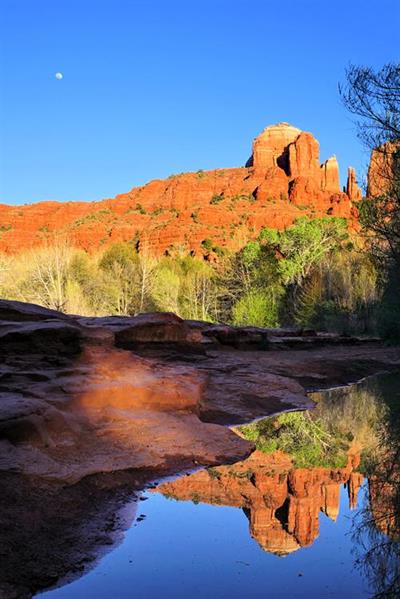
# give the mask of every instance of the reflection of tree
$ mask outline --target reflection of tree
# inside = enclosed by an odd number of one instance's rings
[[[335,466],[343,453],[360,451],[362,457],[360,469],[369,479],[369,499],[354,519],[353,530],[354,551],[357,567],[361,572],[376,599],[400,597],[400,405],[399,374],[369,379],[361,385],[312,394],[318,405],[311,412],[279,416],[241,428],[242,434],[255,441],[260,450],[267,453],[278,449],[289,454],[294,464],[310,470],[312,466]]]
[[[370,466],[369,479],[369,502],[359,513],[353,522],[353,539],[355,543],[355,552],[356,564],[368,582],[375,599],[400,597],[400,449],[399,445],[400,427],[398,420],[398,409],[397,405],[392,405],[386,426],[381,435],[381,440],[375,464]]]
[[[349,454],[362,452],[363,462],[371,461],[371,455],[376,455],[376,449],[379,443],[379,434],[386,411],[378,390],[372,381],[367,381],[361,386],[339,388],[311,394],[317,405],[313,411],[288,413],[240,427],[241,434],[246,438],[255,442],[258,448],[265,453],[280,450],[290,455],[295,466],[306,468],[317,466],[338,468],[346,465]]]

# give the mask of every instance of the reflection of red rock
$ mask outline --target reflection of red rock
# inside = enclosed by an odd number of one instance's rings
[[[3,228],[0,238],[0,250],[10,253],[17,253],[26,248],[42,245],[56,234],[64,234],[73,245],[92,251],[118,241],[139,241],[155,253],[172,253],[177,247],[202,254],[202,242],[209,238],[217,245],[236,250],[256,236],[262,227],[268,226],[281,229],[290,225],[295,219],[308,214],[316,217],[328,214],[346,217],[354,224],[357,215],[352,211],[351,196],[340,192],[338,166],[335,158],[330,158],[321,167],[319,160],[319,144],[312,135],[285,123],[268,127],[255,139],[249,167],[221,169],[174,175],[164,180],[155,180],[116,197],[98,202],[72,202],[60,203],[51,201],[25,206],[12,206],[0,205],[0,218]]]
[[[357,501],[358,493],[362,485],[364,478],[362,474],[358,472],[351,472],[347,485],[348,494],[349,498],[349,503],[350,509],[355,509],[357,506]]]
[[[294,469],[289,457],[279,452],[267,455],[257,451],[247,459],[232,466],[219,467],[209,471],[202,471],[189,476],[182,477],[173,482],[160,485],[158,491],[182,500],[194,499],[207,503],[240,507],[244,508],[249,518],[251,536],[267,551],[281,555],[286,554],[313,543],[319,533],[319,512],[323,512],[330,518],[336,521],[339,511],[340,486],[347,482],[350,506],[355,508],[357,493],[363,481],[362,475],[353,471],[358,461],[350,456],[347,467],[339,469],[318,468],[306,469]]]

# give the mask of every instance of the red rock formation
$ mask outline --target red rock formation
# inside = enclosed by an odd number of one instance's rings
[[[333,193],[340,193],[339,169],[337,161],[336,156],[332,156],[321,165],[321,190]]]
[[[362,475],[352,471],[355,463],[351,455],[348,464],[345,468],[335,469],[324,468],[294,469],[290,457],[279,452],[272,454],[264,454],[256,450],[249,458],[232,466],[221,466],[208,471],[202,471],[159,486],[157,491],[181,500],[195,499],[207,503],[245,508],[249,518],[251,536],[267,551],[280,555],[285,555],[302,547],[311,545],[319,535],[319,513],[322,512],[335,521],[339,511],[340,486],[344,483],[352,484],[352,493],[349,497],[351,507],[355,507],[358,488],[362,481]]]
[[[398,144],[388,142],[372,151],[368,171],[367,196],[372,197],[381,196],[388,192],[390,187],[393,176],[393,159],[399,148]]]
[[[357,202],[362,199],[362,192],[360,188],[357,183],[356,174],[356,170],[352,167],[348,167],[348,174],[346,188],[346,192],[351,201]]]
[[[309,178],[317,182],[319,177],[320,166],[319,161],[319,144],[312,134],[306,132],[302,132],[293,143],[289,144],[289,175],[291,179],[301,176]]]
[[[257,170],[265,171],[268,169],[278,166],[287,172],[288,166],[288,146],[297,139],[302,131],[286,123],[279,123],[268,127],[253,141],[253,153],[247,164],[252,166]]]
[[[234,250],[240,249],[249,239],[256,237],[262,227],[285,228],[304,215],[319,217],[328,214],[344,216],[353,224],[357,215],[353,211],[349,195],[339,192],[338,163],[332,158],[319,167],[319,145],[312,135],[285,123],[268,127],[255,139],[249,167],[224,169],[170,176],[167,180],[155,180],[116,197],[98,202],[45,202],[23,206],[0,205],[0,250],[11,254],[52,241],[56,237],[64,236],[73,244],[89,251],[94,251],[117,241],[141,241],[155,254],[172,253],[178,248],[203,255],[202,241],[210,238],[216,246],[224,246]]]

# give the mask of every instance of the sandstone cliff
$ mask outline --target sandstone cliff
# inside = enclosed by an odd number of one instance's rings
[[[252,156],[245,167],[172,175],[166,180],[155,180],[114,198],[96,202],[64,202],[47,201],[31,205],[17,206],[0,205],[0,251],[13,253],[51,241],[55,235],[66,237],[71,243],[88,251],[94,251],[117,241],[132,241],[139,245],[145,245],[158,254],[170,254],[178,249],[202,255],[204,240],[211,239],[214,245],[236,250],[258,234],[262,227],[283,228],[289,226],[295,219],[305,215],[316,217],[326,215],[343,216],[354,224],[358,212],[351,202],[359,199],[353,170],[345,193],[340,191],[338,166],[335,156],[320,165],[319,144],[313,136],[286,123],[280,123],[266,128],[254,141]]]
[[[394,178],[398,179],[398,175],[397,168],[394,172],[394,163],[398,161],[399,143],[388,142],[372,150],[370,160],[368,171],[368,180],[367,195],[373,197],[380,196],[386,194],[389,190]]]

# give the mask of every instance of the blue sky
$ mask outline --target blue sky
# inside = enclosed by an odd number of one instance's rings
[[[363,169],[368,159],[356,138],[351,118],[339,102],[337,87],[349,62],[376,66],[400,59],[400,0],[284,0],[142,0],[0,0],[1,69],[0,202],[16,204],[48,199],[69,200],[90,200],[112,197],[146,181],[184,171],[243,165],[250,153],[252,139],[268,124],[284,120],[315,134],[321,145],[321,160],[336,152],[344,180],[347,164]],[[54,75],[59,70],[65,77],[59,82]]]

